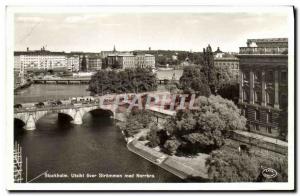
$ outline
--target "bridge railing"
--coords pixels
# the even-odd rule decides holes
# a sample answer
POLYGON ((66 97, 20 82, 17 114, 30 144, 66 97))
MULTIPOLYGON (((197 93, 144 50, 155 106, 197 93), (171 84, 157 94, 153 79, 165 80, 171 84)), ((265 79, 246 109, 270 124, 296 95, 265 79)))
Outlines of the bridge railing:
POLYGON ((99 102, 95 102, 97 101, 89 103, 83 103, 85 102, 79 103, 82 105, 66 104, 52 105, 42 106, 38 107, 38 106, 33 107, 19 108, 14 108, 15 113, 28 112, 42 111, 49 110, 59 110, 63 109, 78 108, 83 107, 98 106, 99 104, 99 102))

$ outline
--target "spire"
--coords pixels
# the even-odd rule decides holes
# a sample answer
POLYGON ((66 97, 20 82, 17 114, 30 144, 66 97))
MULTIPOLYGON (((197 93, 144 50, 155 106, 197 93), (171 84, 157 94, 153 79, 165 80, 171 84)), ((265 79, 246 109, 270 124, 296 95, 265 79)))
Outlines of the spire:
POLYGON ((114 44, 113 51, 114 52, 116 52, 116 49, 114 44))

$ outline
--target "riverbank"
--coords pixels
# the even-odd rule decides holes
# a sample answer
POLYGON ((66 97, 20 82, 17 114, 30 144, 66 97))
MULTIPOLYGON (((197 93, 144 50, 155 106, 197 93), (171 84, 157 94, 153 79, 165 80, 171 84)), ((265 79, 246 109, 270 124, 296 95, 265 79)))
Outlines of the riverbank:
POLYGON ((207 168, 205 165, 206 158, 210 155, 200 153, 194 157, 179 157, 175 155, 171 156, 161 152, 156 148, 151 148, 145 145, 149 141, 139 141, 139 138, 147 133, 146 128, 139 133, 134 136, 134 137, 127 140, 127 146, 128 150, 138 155, 156 165, 175 175, 184 180, 189 181, 206 182, 208 181, 207 168))
POLYGON ((31 86, 33 83, 32 81, 29 81, 25 83, 25 84, 17 86, 18 87, 14 88, 14 92, 18 92, 17 91, 31 86))

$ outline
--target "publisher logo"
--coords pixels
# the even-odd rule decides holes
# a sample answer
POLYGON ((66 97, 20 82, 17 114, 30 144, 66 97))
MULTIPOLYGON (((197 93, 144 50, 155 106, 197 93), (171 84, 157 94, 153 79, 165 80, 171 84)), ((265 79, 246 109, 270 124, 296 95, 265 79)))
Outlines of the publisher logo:
POLYGON ((271 178, 275 178, 277 175, 278 174, 276 170, 271 168, 267 168, 262 171, 262 175, 266 178, 271 179, 271 178))

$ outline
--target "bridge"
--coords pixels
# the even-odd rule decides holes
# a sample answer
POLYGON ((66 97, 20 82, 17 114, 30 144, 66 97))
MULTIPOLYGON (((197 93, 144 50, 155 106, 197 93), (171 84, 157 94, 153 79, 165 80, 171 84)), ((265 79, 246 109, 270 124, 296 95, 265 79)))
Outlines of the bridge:
POLYGON ((59 78, 57 79, 34 79, 32 80, 34 84, 89 84, 90 80, 90 78, 59 78))
MULTIPOLYGON (((34 79, 31 81, 35 84, 89 84, 91 78, 59 78, 55 79, 34 79)), ((162 79, 157 79, 157 83, 160 84, 164 85, 172 83, 177 83, 180 81, 176 80, 162 79)))
POLYGON ((25 130, 32 130, 36 129, 36 125, 37 121, 47 114, 52 113, 56 113, 65 114, 71 117, 72 119, 71 123, 79 125, 82 124, 82 119, 85 114, 94 110, 102 110, 107 111, 110 116, 115 119, 120 119, 121 117, 115 113, 117 108, 116 106, 110 104, 111 107, 108 107, 104 104, 100 106, 99 100, 88 100, 82 100, 72 104, 71 100, 61 100, 58 104, 51 102, 50 104, 45 102, 33 103, 19 104, 15 105, 14 112, 14 118, 21 120, 25 124, 24 127, 25 130))
MULTIPOLYGON (((109 115, 113 118, 118 120, 123 121, 126 113, 121 112, 123 107, 125 107, 123 111, 125 111, 130 104, 130 100, 122 100, 117 106, 115 102, 114 96, 110 95, 105 95, 102 97, 95 97, 91 96, 71 98, 70 99, 54 101, 50 101, 34 103, 30 103, 16 104, 14 107, 14 118, 21 120, 25 124, 24 129, 27 130, 32 130, 36 129, 36 124, 38 120, 50 113, 55 113, 69 115, 72 119, 71 123, 79 125, 82 124, 82 119, 85 114, 92 111, 97 110, 102 110, 107 111, 109 115), (104 98, 102 103, 100 103, 100 99, 104 98)), ((154 118, 153 120, 160 124, 162 124, 167 117, 176 115, 176 111, 172 111, 164 109, 158 106, 152 106, 148 109, 154 118)), ((135 96, 142 96, 147 95, 144 93, 140 93, 135 96)), ((131 94, 127 94, 125 95, 131 97, 131 94)))

